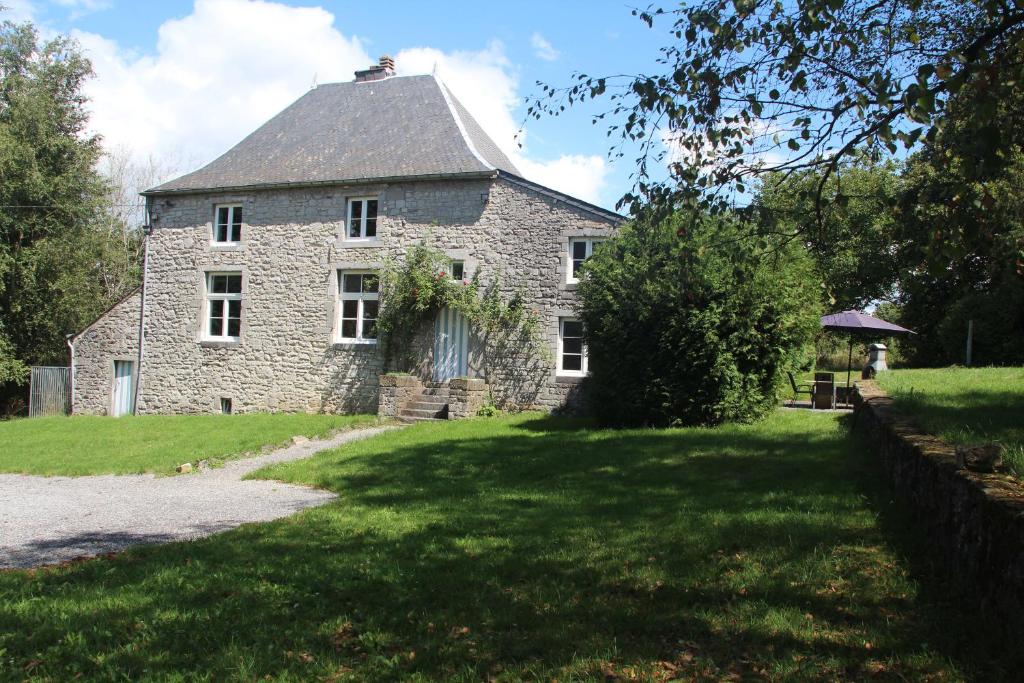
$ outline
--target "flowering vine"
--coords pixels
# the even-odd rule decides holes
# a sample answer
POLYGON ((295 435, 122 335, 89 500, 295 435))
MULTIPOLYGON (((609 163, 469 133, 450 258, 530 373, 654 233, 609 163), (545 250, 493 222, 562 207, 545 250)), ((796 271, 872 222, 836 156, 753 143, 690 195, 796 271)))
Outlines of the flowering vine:
POLYGON ((378 315, 378 332, 387 368, 410 372, 417 364, 415 338, 436 316, 440 310, 447 307, 462 314, 483 344, 484 376, 489 380, 490 367, 496 356, 508 351, 513 342, 519 354, 547 358, 550 354, 543 343, 538 312, 526 308, 523 294, 517 293, 507 300, 501 295, 501 276, 486 289, 481 286, 479 270, 469 278, 455 279, 450 275, 451 261, 443 252, 426 245, 415 245, 406 252, 404 259, 387 261, 381 273, 380 309, 378 315))

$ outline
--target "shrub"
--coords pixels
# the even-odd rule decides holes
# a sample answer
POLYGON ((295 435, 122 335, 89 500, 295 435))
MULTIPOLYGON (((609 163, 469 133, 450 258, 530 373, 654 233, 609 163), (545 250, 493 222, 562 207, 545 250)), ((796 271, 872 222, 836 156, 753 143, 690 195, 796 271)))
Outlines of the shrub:
POLYGON ((800 246, 751 238, 730 218, 697 218, 679 213, 659 222, 643 221, 624 228, 618 237, 604 244, 585 265, 579 291, 581 317, 585 323, 591 374, 588 388, 593 410, 600 423, 610 426, 639 426, 708 425, 759 418, 774 408, 786 371, 808 360, 819 325, 821 286, 813 277, 813 264, 800 246))

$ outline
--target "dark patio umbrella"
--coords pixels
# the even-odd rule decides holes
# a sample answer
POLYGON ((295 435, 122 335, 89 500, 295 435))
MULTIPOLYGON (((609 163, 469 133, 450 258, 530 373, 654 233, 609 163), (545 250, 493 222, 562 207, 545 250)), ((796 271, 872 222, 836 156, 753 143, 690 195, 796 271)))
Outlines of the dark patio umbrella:
POLYGON ((850 385, 850 376, 852 365, 852 357, 853 335, 874 336, 892 336, 904 334, 915 334, 912 331, 862 312, 850 310, 820 317, 823 329, 851 334, 848 361, 847 389, 850 385))

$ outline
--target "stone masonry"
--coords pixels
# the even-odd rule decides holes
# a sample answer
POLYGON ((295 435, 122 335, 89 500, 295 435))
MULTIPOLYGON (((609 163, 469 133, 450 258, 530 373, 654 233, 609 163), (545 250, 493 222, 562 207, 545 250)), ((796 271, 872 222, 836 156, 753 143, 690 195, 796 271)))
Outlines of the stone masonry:
MULTIPOLYGON (((523 358, 512 349, 488 365, 490 387, 499 404, 551 410, 562 406, 578 388, 578 378, 557 377, 554 367, 559 317, 573 317, 574 286, 566 283, 569 238, 611 235, 617 224, 613 218, 562 196, 503 175, 488 179, 458 179, 158 196, 149 200, 153 233, 149 239, 142 361, 139 366, 138 413, 206 413, 219 411, 222 397, 231 399, 234 411, 376 412, 383 364, 377 345, 337 342, 338 270, 378 269, 389 259, 400 259, 409 245, 423 241, 465 264, 467 276, 479 271, 484 288, 499 281, 506 296, 522 288, 532 309, 542 317, 550 358, 523 358), (238 342, 211 342, 203 339, 205 278, 210 271, 242 274, 242 320, 238 342), (348 197, 379 197, 377 240, 357 242, 346 239, 344 227, 348 197), (240 245, 220 246, 210 243, 215 205, 242 204, 244 221, 240 245)), ((76 412, 103 412, 109 403, 110 383, 103 387, 102 373, 125 348, 84 343, 87 333, 97 338, 117 320, 139 319, 139 301, 128 300, 83 334, 77 362, 80 377, 89 377, 89 387, 76 402, 76 412)), ((469 376, 483 375, 478 345, 471 343, 469 376)), ((431 360, 425 357, 421 372, 427 380, 431 360)))
POLYGON ((114 361, 134 361, 137 376, 138 348, 141 299, 141 291, 136 291, 107 311, 90 326, 74 337, 75 362, 72 367, 74 390, 72 412, 76 414, 88 414, 105 415, 110 413, 113 399, 114 361))

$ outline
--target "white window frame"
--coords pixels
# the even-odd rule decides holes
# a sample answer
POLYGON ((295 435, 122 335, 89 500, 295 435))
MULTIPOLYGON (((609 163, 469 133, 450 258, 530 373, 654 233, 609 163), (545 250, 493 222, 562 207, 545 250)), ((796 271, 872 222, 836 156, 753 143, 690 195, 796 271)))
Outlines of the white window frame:
POLYGON ((346 204, 346 217, 345 224, 344 239, 348 241, 374 241, 378 239, 380 224, 380 203, 379 196, 357 196, 348 198, 346 204), (372 236, 366 236, 367 218, 366 206, 368 201, 373 201, 377 202, 377 209, 375 229, 375 234, 372 236), (353 221, 352 214, 352 207, 355 202, 362 202, 363 204, 360 221, 359 232, 359 236, 354 236, 350 235, 350 227, 353 221))
POLYGON ((242 204, 233 203, 235 204, 215 204, 214 211, 213 225, 211 237, 211 244, 219 246, 232 246, 241 244, 244 224, 244 215, 242 204), (219 220, 221 209, 228 209, 228 219, 226 229, 226 240, 218 240, 219 220), (230 240, 236 211, 241 212, 243 220, 238 221, 238 240, 230 240))
POLYGON ((567 261, 567 283, 572 284, 579 282, 579 278, 574 275, 574 262, 580 259, 574 259, 574 243, 585 243, 585 256, 580 262, 581 264, 591 257, 595 245, 606 241, 602 238, 570 238, 568 242, 567 261))
POLYGON ((461 259, 455 259, 449 264, 448 275, 451 279, 456 279, 460 281, 464 280, 468 280, 468 273, 465 261, 461 259), (456 265, 460 266, 463 272, 461 277, 455 278, 455 269, 456 265))
MULTIPOLYGON (((379 301, 379 273, 373 270, 340 269, 336 271, 338 293, 335 314, 336 321, 335 338, 338 343, 367 344, 377 344, 378 338, 364 338, 363 334, 365 321, 364 312, 365 301, 379 301), (345 275, 371 275, 378 276, 378 292, 344 292, 344 279, 345 275), (356 329, 356 337, 343 337, 343 313, 345 300, 357 300, 356 329)), ((378 317, 379 315, 379 302, 378 304, 378 317)))
POLYGON ((239 341, 241 337, 241 329, 244 316, 241 302, 243 298, 242 290, 236 293, 216 293, 212 291, 212 281, 215 276, 234 276, 239 278, 240 285, 239 289, 244 290, 243 274, 238 271, 212 271, 206 273, 205 286, 205 300, 203 322, 203 339, 210 341, 239 341), (222 322, 222 335, 213 335, 209 332, 212 313, 212 302, 217 300, 224 301, 221 318, 222 322), (239 333, 236 337, 227 334, 228 328, 230 301, 239 301, 239 333))
POLYGON ((589 374, 588 351, 585 339, 581 336, 581 353, 582 357, 580 370, 567 370, 562 368, 564 351, 564 327, 566 322, 582 322, 575 318, 566 317, 559 319, 557 352, 556 359, 556 374, 560 376, 583 377, 589 374))

